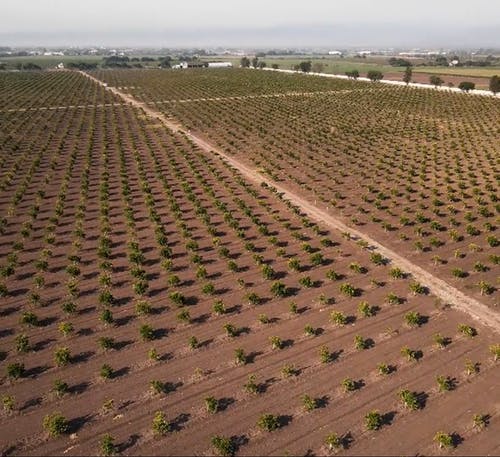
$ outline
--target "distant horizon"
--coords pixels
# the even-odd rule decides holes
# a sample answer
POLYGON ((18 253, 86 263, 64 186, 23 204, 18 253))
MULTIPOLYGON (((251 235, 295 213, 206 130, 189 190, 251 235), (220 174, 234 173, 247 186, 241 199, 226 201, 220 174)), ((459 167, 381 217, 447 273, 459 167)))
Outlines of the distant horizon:
POLYGON ((417 3, 402 2, 398 0, 367 0, 327 2, 323 0, 310 0, 306 2, 295 0, 258 0, 234 2, 230 0, 184 0, 180 2, 161 2, 157 0, 87 0, 83 3, 72 0, 2 0, 2 13, 0 17, 0 46, 52 46, 156 47, 176 48, 229 46, 233 48, 288 47, 310 48, 315 47, 396 47, 455 48, 500 47, 500 3, 489 0, 478 0, 461 5, 451 0, 421 0, 417 3))
POLYGON ((0 46, 19 47, 97 47, 174 48, 213 48, 217 47, 234 49, 257 48, 331 48, 439 48, 467 49, 474 48, 500 48, 500 40, 497 33, 500 28, 500 24, 487 27, 465 26, 452 30, 443 30, 440 26, 404 25, 388 23, 386 24, 308 24, 274 27, 249 27, 236 29, 231 27, 211 27, 187 29, 147 30, 132 28, 128 30, 116 29, 97 29, 86 31, 28 32, 0 32, 0 46))

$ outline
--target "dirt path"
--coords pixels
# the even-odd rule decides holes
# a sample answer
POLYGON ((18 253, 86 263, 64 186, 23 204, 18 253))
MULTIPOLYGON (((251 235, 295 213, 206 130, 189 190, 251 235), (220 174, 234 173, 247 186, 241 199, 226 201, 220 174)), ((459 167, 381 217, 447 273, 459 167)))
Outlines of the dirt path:
MULTIPOLYGON (((299 70, 274 69, 270 68, 265 68, 262 70, 294 74, 309 75, 342 79, 349 79, 346 75, 323 73, 312 73, 314 72, 305 73, 299 70)), ((435 87, 430 84, 417 82, 410 82, 408 86, 425 89, 438 90, 465 94, 462 90, 457 87, 453 87, 441 86, 435 87)), ((497 98, 500 98, 500 93, 494 94, 488 90, 476 89, 469 92, 468 95, 485 96, 497 98)), ((378 82, 385 84, 400 86, 407 86, 406 83, 400 80, 383 79, 378 82)), ((370 78, 362 77, 358 77, 357 80, 360 81, 371 82, 370 78)))
POLYGON ((235 168, 245 177, 251 181, 260 185, 262 181, 274 187, 311 218, 341 232, 349 232, 353 240, 363 240, 369 243, 371 250, 379 253, 388 259, 391 263, 409 273, 418 281, 427 287, 431 293, 443 301, 443 304, 448 304, 461 311, 466 313, 483 324, 498 332, 500 331, 500 314, 478 301, 464 294, 452 286, 388 248, 384 246, 364 233, 346 225, 335 217, 277 183, 264 176, 252 168, 230 156, 200 137, 186 130, 180 124, 138 101, 131 96, 113 87, 108 86, 96 78, 84 72, 79 73, 91 79, 132 105, 142 110, 151 117, 159 120, 175 132, 182 133, 188 137, 192 142, 205 151, 217 154, 235 168))

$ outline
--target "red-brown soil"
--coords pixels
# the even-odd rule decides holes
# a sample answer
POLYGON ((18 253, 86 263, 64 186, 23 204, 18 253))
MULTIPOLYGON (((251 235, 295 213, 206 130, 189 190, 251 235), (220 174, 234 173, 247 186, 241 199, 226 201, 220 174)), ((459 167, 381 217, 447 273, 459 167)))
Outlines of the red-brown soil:
POLYGON ((14 411, 3 413, 1 445, 4 454, 55 455, 86 455, 100 453, 99 442, 104 433, 112 434, 119 453, 145 455, 212 455, 211 436, 231 436, 240 455, 325 454, 324 438, 330 433, 351 434, 341 454, 442 454, 432 440, 437 430, 455 434, 456 448, 447 453, 468 454, 495 453, 498 448, 499 404, 495 388, 499 370, 488 348, 498 342, 498 334, 428 294, 410 293, 411 276, 394 280, 389 273, 393 265, 374 265, 369 252, 325 224, 316 224, 289 200, 267 187, 257 187, 226 162, 196 145, 192 137, 166 129, 162 115, 128 106, 110 92, 114 107, 80 98, 77 103, 91 106, 64 111, 1 112, 0 116, 15 134, 1 130, 2 180, 9 178, 0 195, 0 211, 5 220, 0 246, 2 266, 13 265, 15 271, 2 280, 9 294, 1 298, 2 395, 15 398, 14 411), (41 426, 44 416, 59 410, 70 422, 67 434, 50 439, 41 426), (68 299, 72 263, 80 268, 75 314, 67 314, 60 308, 68 299), (416 412, 405 409, 397 397, 401 388, 417 392, 424 408, 416 412), (268 434, 255 425, 262 413, 281 415, 282 428, 268 434), (163 411, 173 430, 162 437, 153 436, 152 421, 156 411, 163 411), (385 415, 385 423, 379 431, 366 431, 363 416, 375 408, 385 415), (111 286, 102 282, 108 270, 99 251, 109 226, 111 286), (149 287, 142 297, 134 289, 133 267, 144 269, 149 287), (68 346, 72 355, 71 363, 61 368, 54 364, 54 349, 68 346), (17 380, 7 379, 6 368, 14 362, 25 363, 26 376, 17 380), (455 378, 454 390, 438 392, 436 375, 455 378), (333 310, 352 316, 349 325, 336 326, 328 318, 333 310), (34 311, 42 324, 33 328, 19 322, 23 312, 34 311), (155 340, 142 342, 138 329, 146 322, 155 329, 155 340), (250 374, 255 374, 261 393, 249 394, 242 389, 250 374), (406 346, 423 352, 419 361, 408 362, 399 351, 406 346), (472 428, 473 414, 488 415, 489 424, 482 432, 472 428), (270 287, 278 280, 290 288, 288 297, 274 297, 270 287), (320 408, 305 413, 301 398, 305 393, 318 400, 320 408), (142 298, 154 307, 151 315, 138 316, 134 305, 142 298), (20 334, 28 335, 31 351, 18 354, 15 339, 20 334), (404 322, 408 311, 418 311, 423 318, 420 326, 412 328, 404 322), (170 393, 154 394, 149 386, 152 379, 168 383, 170 393), (219 400, 220 410, 214 414, 206 412, 204 399, 210 395, 219 400), (353 348, 356 334, 372 340, 372 347, 363 351, 353 348), (362 317, 357 309, 362 300, 377 308, 373 317, 362 317), (57 378, 69 384, 69 392, 58 398, 52 390, 57 378), (341 283, 351 283, 361 295, 351 298, 339 292, 341 283), (346 394, 340 384, 347 377, 357 381, 360 389, 346 394), (284 379, 280 371, 284 364, 294 364, 299 375, 284 379), (467 359, 480 364, 480 372, 467 376, 463 366, 467 359), (456 330, 463 323, 473 326, 478 335, 470 339, 456 330), (98 374, 104 362, 114 369, 114 378, 105 381, 98 374), (137 263, 131 259, 131 240, 136 242, 145 259, 137 263), (186 307, 178 307, 169 295, 177 290, 187 298, 186 307), (244 348, 248 364, 235 365, 234 349, 244 348), (442 350, 433 343, 436 332, 452 339, 442 350), (377 373, 377 363, 391 364, 395 371, 385 377, 377 373), (272 349, 268 338, 278 335, 286 344, 283 350, 272 349), (99 319, 104 308, 113 312, 114 325, 106 325, 99 319), (223 300, 228 313, 215 316, 212 306, 216 300, 223 300), (114 349, 103 350, 98 344, 101 337, 114 337, 114 349), (64 337, 58 329, 61 322, 72 322, 74 333, 64 337), (318 352, 325 345, 333 355, 330 363, 322 363, 318 352), (100 302, 100 293, 109 289, 114 297, 112 306, 100 302), (274 268, 275 279, 265 279, 261 271, 265 263, 274 268), (157 228, 163 227, 169 253, 162 250, 157 228), (229 338, 223 327, 230 322, 240 335, 229 338), (178 320, 180 309, 190 310, 190 323, 178 320), (215 295, 208 295, 201 290, 208 281, 214 283, 215 295), (294 272, 288 263, 291 258, 299 259, 302 269, 294 272), (260 305, 248 302, 249 291, 262 297, 260 305), (315 266, 310 255, 321 251, 324 261, 315 266), (161 360, 148 360, 148 351, 154 346, 161 360), (187 346, 192 335, 201 343, 197 350, 187 346), (342 277, 338 280, 327 279, 327 272, 333 269, 342 277), (388 304, 389 292, 400 298, 401 304, 388 304), (303 329, 310 324, 317 336, 307 336, 303 329), (206 279, 198 274, 200 264, 208 270, 206 279), (309 275, 313 288, 298 282, 309 275), (43 276, 45 285, 34 284, 34 276, 43 276), (290 302, 297 303, 298 314, 290 313, 290 302), (112 399, 114 406, 104 411, 103 402, 112 399), (37 261, 47 258, 46 272, 37 261), (366 268, 358 274, 352 264, 366 268), (263 313, 271 322, 258 321, 263 313), (10 179, 7 170, 17 170, 10 179))

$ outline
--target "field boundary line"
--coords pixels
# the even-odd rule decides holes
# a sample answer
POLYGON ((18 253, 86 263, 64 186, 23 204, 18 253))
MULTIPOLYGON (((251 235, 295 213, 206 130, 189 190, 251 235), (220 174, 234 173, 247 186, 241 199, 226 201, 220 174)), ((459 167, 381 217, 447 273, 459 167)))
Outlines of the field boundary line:
MULTIPOLYGON (((429 84, 411 82, 407 84, 403 81, 389 80, 383 79, 377 82, 389 85, 413 87, 423 89, 443 91, 451 93, 459 93, 465 95, 486 96, 494 98, 500 98, 500 93, 494 94, 491 91, 479 89, 475 89, 467 93, 466 93, 457 87, 440 86, 436 87, 429 84)), ((350 78, 346 75, 323 73, 319 73, 311 72, 305 73, 299 70, 276 69, 270 68, 264 68, 261 70, 293 74, 307 75, 349 80, 350 78)), ((369 78, 363 77, 358 77, 355 81, 372 82, 369 78)))
POLYGON ((406 273, 410 273, 414 279, 422 283, 428 288, 430 292, 445 303, 469 315, 481 323, 497 332, 500 332, 500 314, 477 300, 468 296, 451 285, 380 243, 366 234, 345 224, 337 218, 286 188, 263 175, 254 169, 224 152, 199 136, 188 131, 179 123, 148 107, 133 97, 120 91, 114 87, 110 87, 90 74, 80 71, 80 73, 109 90, 113 93, 132 105, 142 110, 151 117, 160 121, 173 132, 183 134, 202 150, 217 155, 240 172, 244 177, 258 185, 264 183, 273 187, 285 197, 297 206, 310 217, 319 222, 342 233, 348 232, 353 240, 364 240, 370 244, 370 249, 383 255, 390 263, 403 269, 406 273))
POLYGON ((344 93, 357 92, 367 90, 365 89, 345 89, 341 90, 312 91, 306 92, 294 92, 274 93, 268 94, 246 95, 211 97, 204 97, 184 99, 179 99, 165 100, 150 102, 140 102, 152 105, 159 104, 188 103, 192 102, 213 101, 238 100, 266 98, 274 98, 299 96, 310 97, 317 95, 339 94, 344 93))
POLYGON ((101 108, 117 106, 123 106, 123 103, 99 103, 97 104, 68 105, 50 106, 46 106, 23 108, 13 108, 0 110, 0 113, 27 112, 31 112, 53 110, 79 109, 94 108, 101 108))

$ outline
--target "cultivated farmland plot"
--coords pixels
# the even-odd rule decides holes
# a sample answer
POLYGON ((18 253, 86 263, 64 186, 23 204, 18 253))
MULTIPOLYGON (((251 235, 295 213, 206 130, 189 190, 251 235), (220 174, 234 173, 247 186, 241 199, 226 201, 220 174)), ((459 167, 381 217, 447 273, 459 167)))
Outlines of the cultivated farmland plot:
MULTIPOLYGON (((1 444, 4 454, 214 454, 392 454, 448 452, 463 454, 495 452, 498 441, 498 333, 439 300, 408 274, 348 236, 313 221, 271 185, 253 185, 220 156, 198 147, 187 135, 172 132, 164 124, 79 73, 0 74, 1 219, 0 340, 2 412, 1 444)), ((174 118, 228 152, 390 246, 492 307, 495 298, 497 201, 498 128, 493 121, 499 110, 494 101, 359 83, 258 72, 201 72, 111 71, 94 74, 174 118), (447 272, 461 267, 469 276, 454 280, 447 272), (431 249, 414 252, 415 240, 431 249), (435 254, 448 263, 434 268, 435 254), (481 263, 484 268, 469 268, 467 262, 481 263), (464 239, 450 240, 451 229, 464 239), (475 226, 480 233, 470 234, 467 226, 475 226), (449 254, 459 248, 463 257, 449 254)))
MULTIPOLYGON (((407 88, 390 88, 345 81, 326 81, 321 78, 300 78, 304 92, 333 90, 338 92, 304 96, 185 101, 203 92, 206 99, 220 96, 220 90, 211 88, 221 86, 227 91, 238 79, 242 87, 251 88, 260 73, 247 71, 205 73, 192 71, 188 74, 151 72, 149 77, 143 77, 144 72, 125 72, 100 73, 106 81, 117 84, 121 75, 132 87, 130 93, 179 120, 194 131, 200 132, 225 151, 253 165, 277 181, 282 181, 293 190, 326 208, 352 227, 361 229, 475 298, 491 306, 498 305, 496 291, 499 241, 497 228, 500 209, 498 192, 500 135, 497 121, 500 115, 500 103, 493 99, 407 88), (231 84, 220 84, 225 76, 231 84)), ((284 93, 291 84, 284 75, 280 76, 284 93)))

